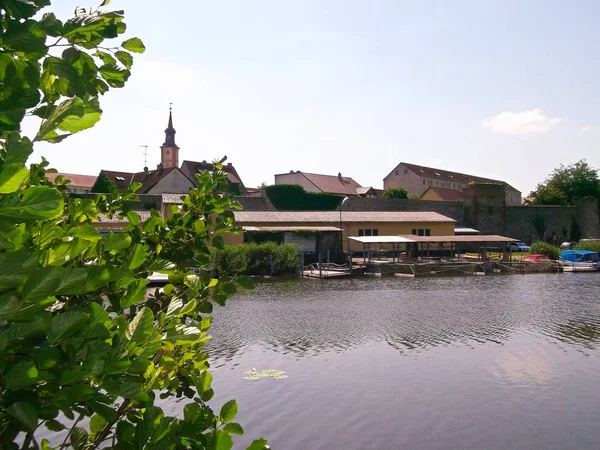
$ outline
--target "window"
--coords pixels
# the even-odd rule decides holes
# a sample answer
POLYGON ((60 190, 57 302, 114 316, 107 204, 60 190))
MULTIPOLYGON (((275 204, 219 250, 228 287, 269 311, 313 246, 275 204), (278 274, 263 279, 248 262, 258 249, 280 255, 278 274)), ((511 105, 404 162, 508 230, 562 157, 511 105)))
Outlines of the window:
POLYGON ((396 177, 397 176, 399 175, 399 171, 397 169, 395 172, 396 177))
POLYGON ((404 169, 404 175, 407 175, 408 173, 408 169, 404 169))
POLYGON ((359 237, 362 236, 378 236, 378 229, 359 229, 359 237))
POLYGON ((428 185, 431 186, 432 186, 433 182, 432 180, 428 180, 428 185))
POLYGON ((422 236, 430 236, 430 229, 412 229, 412 233, 413 235, 422 236))
POLYGON ((423 180, 423 185, 427 184, 426 183, 426 181, 424 178, 423 180))

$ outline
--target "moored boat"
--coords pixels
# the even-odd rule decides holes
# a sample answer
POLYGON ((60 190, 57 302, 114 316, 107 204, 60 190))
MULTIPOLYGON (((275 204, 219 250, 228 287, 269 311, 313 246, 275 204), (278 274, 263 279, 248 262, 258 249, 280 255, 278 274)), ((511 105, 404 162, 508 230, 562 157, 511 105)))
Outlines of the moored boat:
POLYGON ((569 250, 561 252, 559 262, 562 267, 564 272, 593 272, 599 270, 599 253, 597 252, 582 250, 569 250))

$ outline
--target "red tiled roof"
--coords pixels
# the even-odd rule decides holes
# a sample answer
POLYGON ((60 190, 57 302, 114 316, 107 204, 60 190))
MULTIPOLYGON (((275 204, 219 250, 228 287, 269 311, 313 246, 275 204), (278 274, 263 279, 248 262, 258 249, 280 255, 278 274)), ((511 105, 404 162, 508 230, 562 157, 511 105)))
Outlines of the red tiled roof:
POLYGON ((434 187, 430 187, 422 194, 421 198, 425 195, 425 193, 431 190, 439 195, 442 199, 446 201, 459 201, 463 200, 464 196, 463 192, 460 190, 449 189, 445 188, 434 187))
MULTIPOLYGON (((209 163, 205 161, 200 162, 196 161, 188 161, 186 160, 182 163, 181 168, 182 172, 188 177, 193 178, 193 175, 197 173, 201 173, 205 171, 212 171, 214 167, 212 163, 209 163)), ((230 183, 241 185, 240 186, 242 192, 245 188, 240 176, 233 165, 229 163, 223 166, 223 171, 227 173, 227 177, 230 183)))
POLYGON ((336 176, 299 172, 318 188, 320 190, 325 193, 349 195, 358 195, 357 189, 363 187, 350 177, 343 177, 340 175, 336 176))
POLYGON ((96 182, 97 176, 85 175, 65 173, 47 173, 46 177, 49 181, 54 182, 57 176, 61 176, 65 179, 71 180, 70 186, 77 187, 91 188, 94 184, 96 182))
POLYGON ((465 184, 471 182, 487 184, 501 184, 513 189, 517 190, 504 181, 498 180, 455 172, 418 165, 403 162, 399 163, 418 175, 429 178, 465 184))

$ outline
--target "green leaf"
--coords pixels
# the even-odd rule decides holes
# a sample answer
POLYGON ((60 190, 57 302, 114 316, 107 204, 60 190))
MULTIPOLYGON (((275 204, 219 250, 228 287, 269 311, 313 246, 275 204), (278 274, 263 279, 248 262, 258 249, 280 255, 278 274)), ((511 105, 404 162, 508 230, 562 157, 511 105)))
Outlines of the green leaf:
POLYGON ((235 277, 235 282, 245 289, 252 290, 256 287, 255 286, 253 279, 249 276, 241 275, 235 277))
POLYGON ((104 388, 109 395, 115 395, 134 400, 144 401, 148 401, 149 398, 146 392, 144 392, 143 385, 136 378, 130 377, 119 377, 117 378, 105 379, 100 387, 104 388))
POLYGON ((21 163, 14 163, 12 164, 4 164, 0 170, 0 194, 5 194, 14 192, 20 189, 29 177, 29 171, 25 165, 21 163))
POLYGON ((12 221, 13 223, 52 219, 58 217, 63 213, 64 203, 62 196, 58 190, 47 186, 35 186, 27 189, 16 206, 4 207, 0 207, 0 219, 12 221))
POLYGON ((30 403, 26 402, 15 402, 5 410, 23 427, 25 431, 32 432, 37 428, 38 420, 38 414, 36 410, 30 403))
POLYGON ((21 298, 24 303, 35 303, 46 299, 55 295, 58 287, 60 283, 61 273, 57 268, 49 267, 42 267, 33 272, 27 280, 21 292, 21 298))
POLYGON ((229 450, 233 447, 233 442, 231 436, 227 433, 222 430, 215 430, 211 444, 210 450, 229 450))
POLYGON ((58 432, 64 430, 65 426, 56 420, 52 419, 51 420, 47 420, 45 423, 46 428, 50 431, 58 432))
POLYGON ((140 215, 132 211, 131 211, 127 213, 127 217, 128 221, 132 226, 136 226, 140 223, 141 219, 140 215))
POLYGON ((131 238, 128 234, 124 233, 119 233, 115 234, 111 232, 104 240, 104 250, 109 251, 128 248, 131 244, 131 238))
POLYGON ((102 324, 109 320, 109 316, 107 311, 103 307, 97 303, 91 302, 89 306, 91 310, 91 319, 93 323, 98 323, 102 324))
POLYGON ((128 268, 133 270, 141 266, 146 260, 148 256, 148 252, 146 250, 145 246, 141 244, 136 244, 134 248, 129 261, 128 268))
POLYGON ((234 419, 237 414, 238 410, 238 406, 235 400, 230 400, 222 406, 220 411, 219 418, 222 423, 229 423, 234 419))
POLYGON ((16 19, 26 19, 32 17, 38 11, 44 7, 50 4, 50 0, 39 0, 35 1, 31 0, 3 0, 2 4, 2 8, 7 11, 8 15, 16 19))
POLYGON ((74 268, 71 267, 67 268, 61 268, 60 273, 59 271, 60 277, 59 282, 54 295, 78 295, 86 293, 85 286, 85 282, 87 278, 86 270, 82 268, 74 268))
POLYGON ((120 306, 122 309, 127 308, 132 305, 142 302, 144 300, 146 293, 146 287, 149 283, 149 280, 145 279, 137 279, 129 284, 128 288, 124 295, 120 301, 120 306))
POLYGON ((16 296, 12 294, 7 294, 0 296, 0 321, 8 320, 14 317, 17 313, 19 309, 19 302, 16 296))
POLYGON ((100 74, 108 84, 112 87, 123 87, 128 79, 130 75, 130 71, 126 69, 122 69, 114 64, 103 64, 99 69, 100 74))
MULTIPOLYGON (((192 313, 196 309, 197 303, 195 299, 191 299, 193 300, 187 302, 181 309, 177 315, 181 316, 192 313)), ((204 331, 206 330, 202 330, 200 331, 204 331)))
POLYGON ((191 343, 197 341, 201 334, 200 330, 196 327, 189 326, 183 325, 176 325, 173 329, 168 330, 163 339, 175 345, 183 345, 191 343))
POLYGON ((142 41, 138 38, 130 38, 122 43, 122 47, 127 50, 133 52, 138 53, 142 53, 145 51, 145 47, 142 41))
POLYGON ((223 431, 224 431, 230 434, 241 435, 243 435, 243 429, 240 424, 233 422, 229 423, 224 426, 223 431))
POLYGON ((104 427, 107 423, 107 421, 101 416, 97 414, 94 414, 91 418, 89 423, 90 431, 95 434, 99 433, 104 427))
POLYGON ((115 51, 115 55, 120 62, 128 69, 132 69, 131 68, 133 64, 133 57, 127 52, 121 51, 117 51, 116 53, 115 51))
POLYGON ((91 225, 86 224, 71 228, 68 233, 70 236, 78 238, 86 241, 95 242, 103 238, 97 229, 91 225))
POLYGON ((107 422, 114 422, 117 418, 117 414, 115 410, 109 406, 102 403, 96 402, 90 401, 92 402, 88 402, 89 405, 94 412, 100 416, 107 422))
POLYGON ((224 250, 225 248, 225 246, 224 241, 222 236, 217 236, 212 239, 212 243, 215 248, 219 250, 224 250))
POLYGON ((83 428, 79 427, 74 427, 71 432, 70 441, 71 444, 75 450, 83 450, 87 442, 88 438, 88 434, 83 428))
POLYGON ((212 323, 212 316, 207 316, 202 318, 200 326, 201 331, 205 332, 205 331, 209 330, 212 323))
POLYGON ((24 362, 13 365, 4 378, 5 386, 8 389, 18 389, 30 386, 36 383, 38 376, 38 371, 33 362, 24 362))
POLYGON ((267 450, 271 447, 268 446, 268 441, 265 441, 267 440, 261 438, 253 441, 250 446, 248 446, 246 450, 267 450))
POLYGON ((48 340, 53 344, 59 343, 68 337, 72 332, 80 327, 89 319, 89 315, 85 313, 77 311, 66 311, 55 316, 52 320, 48 334, 48 340))
POLYGON ((200 394, 204 392, 209 390, 211 386, 212 380, 213 379, 212 375, 209 371, 205 371, 200 375, 198 383, 196 387, 199 391, 200 394))
POLYGON ((139 311, 130 323, 127 331, 126 336, 130 341, 138 343, 142 341, 146 335, 154 330, 153 325, 154 317, 152 312, 149 308, 145 307, 139 311))
POLYGON ((57 136, 56 129, 67 132, 72 134, 89 128, 95 125, 100 119, 102 112, 99 106, 98 99, 94 97, 83 99, 77 97, 63 101, 47 119, 43 121, 39 131, 35 139, 36 141, 45 140, 52 142, 56 140, 57 136))
POLYGON ((170 319, 176 317, 183 306, 183 303, 181 299, 173 298, 172 298, 168 306, 166 314, 166 317, 170 319))

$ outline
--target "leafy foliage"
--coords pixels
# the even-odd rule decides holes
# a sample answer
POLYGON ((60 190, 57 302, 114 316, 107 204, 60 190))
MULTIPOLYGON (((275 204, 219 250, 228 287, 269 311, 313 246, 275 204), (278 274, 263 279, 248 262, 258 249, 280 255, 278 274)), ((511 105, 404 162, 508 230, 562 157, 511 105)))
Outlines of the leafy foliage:
POLYGON ((276 208, 280 210, 316 210, 331 211, 337 209, 343 198, 342 196, 325 193, 312 193, 306 192, 302 186, 298 185, 273 185, 266 188, 267 197, 276 208))
POLYGON ((221 250, 212 250, 216 257, 219 272, 229 274, 234 274, 238 273, 248 275, 293 275, 297 274, 300 263, 300 257, 298 247, 293 244, 280 244, 273 242, 263 242, 259 243, 252 242, 233 246, 226 246, 221 250))
POLYGON ((586 250, 590 251, 599 252, 600 254, 600 241, 595 240, 597 241, 582 241, 578 243, 574 246, 574 249, 581 250, 586 250))
POLYGON ((543 240, 544 238, 547 227, 546 217, 541 213, 537 211, 533 219, 533 224, 536 231, 538 237, 543 240))
POLYGON ((543 205, 570 205, 575 197, 582 197, 591 196, 600 198, 600 181, 597 170, 590 166, 585 160, 581 160, 568 166, 560 165, 543 183, 539 183, 536 188, 530 195, 531 199, 531 203, 543 205))
POLYGON ((542 241, 532 242, 531 249, 531 254, 541 254, 547 256, 554 260, 558 260, 560 253, 560 249, 557 247, 548 243, 542 241))
MULTIPOLYGON (((231 435, 244 432, 234 421, 238 406, 230 400, 217 415, 207 404, 214 394, 208 369, 208 354, 204 351, 213 303, 223 304, 237 287, 252 288, 251 280, 233 275, 211 278, 212 262, 209 245, 218 243, 221 233, 234 232, 232 208, 240 208, 232 197, 223 193, 229 183, 219 161, 212 172, 196 176, 196 187, 186 197, 182 206, 164 219, 155 210, 144 223, 128 203, 137 200, 133 188, 92 199, 66 198, 66 182, 59 177, 52 184, 46 177, 48 161, 27 165, 35 141, 58 142, 95 124, 101 117, 98 96, 112 87, 122 87, 129 77, 134 54, 145 50, 141 39, 127 39, 120 48, 102 46, 105 40, 124 34, 123 12, 77 9, 73 18, 63 23, 51 13, 40 14, 48 0, 5 0, 1 7, 0 62, 0 448, 91 449, 109 446, 116 449, 168 448, 231 449, 231 435), (122 234, 103 236, 92 225, 102 215, 128 217, 129 224, 122 234), (168 417, 156 404, 156 397, 187 397, 183 417, 168 417), (162 290, 147 293, 147 276, 152 272, 168 273, 171 282, 162 290), (25 114, 40 118, 40 126, 33 140, 19 134, 25 114), (37 443, 36 432, 44 428, 53 433, 65 430, 59 442, 55 436, 37 443), (199 268, 197 276, 189 267, 199 268)), ((265 449, 266 440, 254 441, 251 449, 265 449)))
POLYGON ((385 190, 382 194, 382 198, 391 199, 409 199, 408 192, 404 187, 399 186, 397 187, 392 187, 385 190))

